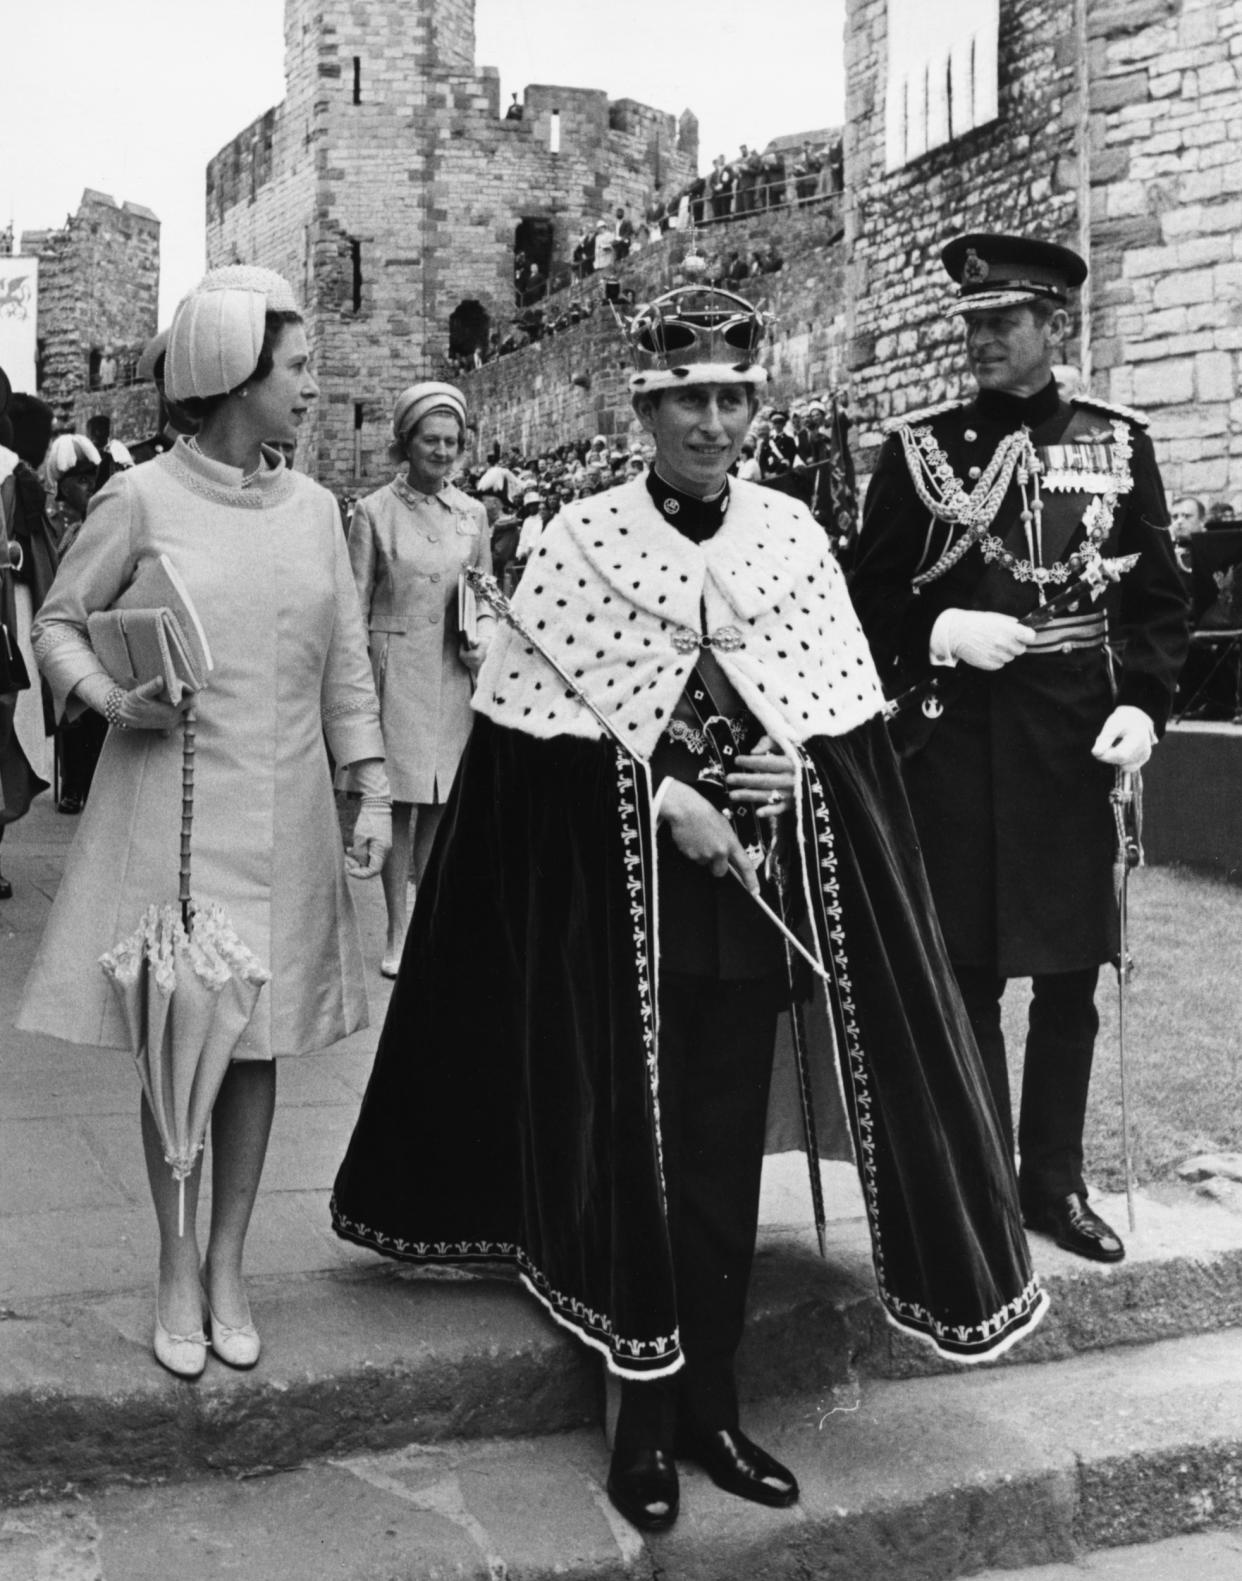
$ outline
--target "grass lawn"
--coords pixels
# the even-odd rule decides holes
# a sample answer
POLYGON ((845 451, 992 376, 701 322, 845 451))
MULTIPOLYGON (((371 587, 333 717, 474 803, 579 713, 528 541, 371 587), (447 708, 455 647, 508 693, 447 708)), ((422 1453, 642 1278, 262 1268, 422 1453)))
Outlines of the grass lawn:
MULTIPOLYGON (((1169 1179, 1184 1159, 1201 1151, 1242 1151, 1242 888, 1183 867, 1139 868, 1130 878, 1129 905, 1130 950, 1134 964, 1127 992, 1127 1088, 1136 1179, 1141 1183, 1169 1179)), ((1086 1175, 1099 1188, 1118 1191, 1124 1187, 1118 1048, 1118 996, 1116 971, 1102 968, 1096 1000, 1101 1016, 1085 1135, 1086 1175)), ((1005 993, 1004 1020, 1015 1103, 1019 1087, 1030 983, 1014 981, 1005 993)))

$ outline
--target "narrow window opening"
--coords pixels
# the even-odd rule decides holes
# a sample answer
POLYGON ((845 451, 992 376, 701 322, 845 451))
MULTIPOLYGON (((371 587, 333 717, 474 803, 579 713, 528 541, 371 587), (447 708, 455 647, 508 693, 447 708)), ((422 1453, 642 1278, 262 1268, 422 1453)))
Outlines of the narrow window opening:
POLYGON ((361 476, 362 470, 362 444, 364 417, 364 405, 360 402, 355 402, 353 407, 354 423, 353 448, 353 470, 356 478, 361 476))
POLYGON ((559 154, 561 145, 561 120, 559 108, 551 110, 549 133, 549 151, 553 154, 559 154))
POLYGON ((357 105, 361 104, 361 60, 360 56, 353 56, 353 76, 352 99, 353 104, 357 105))
POLYGON ((350 251, 352 275, 352 307, 355 312, 360 311, 362 306, 362 292, 363 286, 361 260, 361 242, 355 239, 350 239, 350 251))

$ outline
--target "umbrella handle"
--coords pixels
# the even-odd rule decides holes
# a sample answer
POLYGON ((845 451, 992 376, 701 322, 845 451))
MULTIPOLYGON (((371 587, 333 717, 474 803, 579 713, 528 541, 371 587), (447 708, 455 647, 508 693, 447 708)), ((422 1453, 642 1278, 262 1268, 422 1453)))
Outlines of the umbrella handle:
POLYGON ((182 810, 180 856, 180 884, 179 897, 183 925, 188 931, 192 909, 190 884, 191 876, 191 831, 192 827, 196 712, 192 704, 183 718, 182 788, 182 810))

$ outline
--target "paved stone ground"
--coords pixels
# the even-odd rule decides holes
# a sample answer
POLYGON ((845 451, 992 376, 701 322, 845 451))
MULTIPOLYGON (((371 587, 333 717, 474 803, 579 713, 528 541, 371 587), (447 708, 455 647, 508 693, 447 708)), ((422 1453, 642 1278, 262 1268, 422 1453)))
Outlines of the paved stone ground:
MULTIPOLYGON (((364 1087, 388 987, 373 971, 373 1028, 324 1053, 281 1062, 277 1119, 248 1256, 266 1356, 253 1375, 212 1364, 197 1386, 171 1380, 149 1358, 155 1235, 138 1145, 136 1080, 128 1057, 15 1034, 11 1018, 75 825, 43 804, 5 836, 2 858, 17 894, 0 908, 0 1494, 0 1581, 216 1581, 395 1581, 399 1577, 667 1577, 669 1581, 937 1581, 970 1574, 1044 1581, 1242 1581, 1242 1537, 1202 1531, 1242 1521, 1242 1216, 1185 1188, 1143 1198, 1125 1264, 1093 1268, 1034 1238, 1035 1260, 1053 1295, 1050 1317, 1008 1366, 932 1374, 924 1349, 894 1337, 876 1314, 857 1184, 850 1166, 827 1165, 830 1264, 814 1256, 800 1155, 769 1160, 752 1321, 743 1371, 754 1433, 799 1468, 806 1496, 795 1512, 766 1512, 728 1499, 688 1469, 682 1518, 670 1536, 645 1542, 614 1515, 601 1489, 606 1465, 595 1373, 510 1280, 426 1279, 338 1242, 327 1227, 326 1198, 364 1087)), ((379 885, 354 887, 369 961, 379 962, 384 908, 379 885)), ((1124 1204, 1102 1198, 1103 1210, 1124 1225, 1124 1204)))
MULTIPOLYGON (((153 1278, 157 1244, 138 1137, 138 1085, 128 1053, 84 1048, 16 1031, 13 1024, 23 981, 45 923, 77 820, 57 814, 44 795, 25 819, 7 830, 0 856, 16 894, 0 906, 0 1288, 0 1303, 145 1288, 153 1278)), ((375 1265, 373 1255, 338 1240, 328 1227, 327 1198, 361 1101, 391 986, 378 972, 384 929, 383 893, 376 882, 352 884, 368 962, 372 1025, 324 1052, 279 1060, 277 1115, 247 1251, 247 1271, 255 1278, 375 1265)), ((807 1194, 801 1157, 775 1159, 765 1182, 763 1217, 769 1224, 807 1221, 807 1194)), ((862 1209, 852 1166, 825 1165, 829 1212, 834 1218, 857 1217, 862 1209)), ((205 1224, 210 1197, 209 1170, 205 1169, 200 1221, 205 1224)))

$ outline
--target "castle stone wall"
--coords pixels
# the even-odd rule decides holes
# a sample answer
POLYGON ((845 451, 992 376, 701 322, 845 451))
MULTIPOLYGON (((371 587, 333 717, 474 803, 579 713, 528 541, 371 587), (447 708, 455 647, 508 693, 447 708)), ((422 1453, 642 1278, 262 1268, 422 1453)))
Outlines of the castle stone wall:
MULTIPOLYGON (((950 289, 937 257, 944 238, 967 230, 1015 230, 1079 246, 1079 152, 1085 118, 1090 201, 1090 363, 1097 394, 1146 411, 1169 491, 1235 498, 1242 493, 1242 403, 1237 397, 1242 349, 1242 163, 1235 152, 1242 125, 1238 84, 1242 60, 1242 0, 1088 0, 1089 107, 1081 114, 1074 0, 1000 0, 999 118, 887 176, 884 169, 885 0, 849 0, 846 33, 847 120, 845 142, 851 383, 867 462, 884 418, 968 391, 959 328, 940 311, 950 289)), ((1066 360, 1079 361, 1082 348, 1071 342, 1066 360)))
POLYGON ((880 423, 893 415, 967 392, 960 323, 943 315, 953 289, 939 262, 940 247, 953 235, 971 230, 1028 232, 1074 246, 1077 223, 1073 55, 1064 45, 1074 36, 1072 0, 1001 0, 998 120, 931 151, 890 175, 885 172, 885 69, 887 40, 885 0, 848 0, 845 55, 847 96, 844 142, 851 390, 864 456, 878 443, 880 423))
POLYGON ((1242 160, 1237 150, 1242 133, 1242 4, 1237 0, 1139 0, 1092 8, 1092 263, 1100 301, 1093 347, 1098 386, 1113 399, 1147 410, 1169 493, 1191 492, 1209 500, 1242 498, 1242 160))
MULTIPOLYGON (((533 456, 578 438, 639 434, 630 404, 626 348, 593 275, 578 294, 596 304, 589 319, 457 378, 468 400, 480 455, 495 442, 533 456)), ((779 271, 726 286, 774 314, 766 363, 772 380, 764 398, 785 400, 844 383, 846 345, 844 287, 845 266, 839 196, 804 208, 779 209, 701 229, 693 244, 710 265, 775 247, 784 261, 779 271)), ((640 303, 689 280, 681 267, 689 244, 687 236, 672 231, 618 270, 619 281, 640 303)), ((547 305, 551 313, 564 306, 568 293, 555 295, 547 305)))
POLYGON ((515 230, 522 220, 547 221, 552 230, 554 262, 567 263, 579 228, 621 207, 640 211, 657 180, 682 182, 698 159, 694 124, 629 100, 614 101, 594 90, 544 85, 527 89, 522 120, 501 118, 497 72, 474 66, 474 0, 368 0, 286 0, 286 100, 251 125, 210 162, 207 184, 208 254, 211 265, 238 260, 267 264, 291 278, 304 299, 322 396, 303 436, 298 462, 329 485, 354 493, 383 462, 391 400, 405 384, 438 371, 448 354, 450 315, 463 304, 477 303, 500 333, 507 331, 516 311, 514 277, 515 230), (553 152, 553 112, 559 124, 559 147, 553 152))
POLYGON ((129 405, 139 414, 147 409, 124 393, 132 383, 141 348, 157 330, 160 222, 149 209, 87 188, 77 210, 60 229, 23 233, 21 251, 39 257, 38 343, 40 376, 38 394, 53 406, 59 427, 81 430, 89 413, 118 411, 113 430, 120 438, 129 405))

